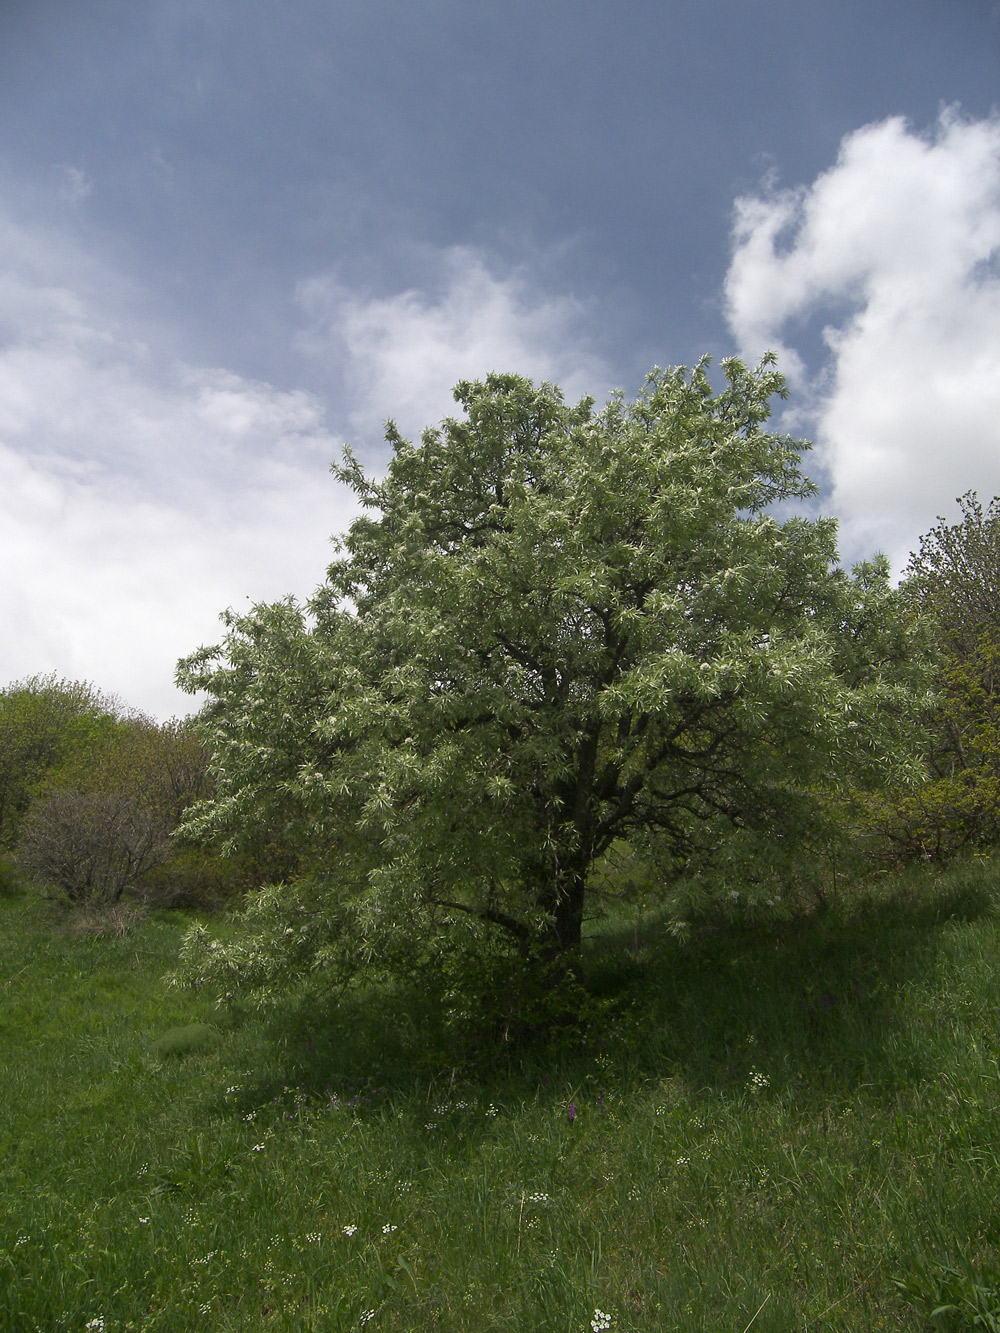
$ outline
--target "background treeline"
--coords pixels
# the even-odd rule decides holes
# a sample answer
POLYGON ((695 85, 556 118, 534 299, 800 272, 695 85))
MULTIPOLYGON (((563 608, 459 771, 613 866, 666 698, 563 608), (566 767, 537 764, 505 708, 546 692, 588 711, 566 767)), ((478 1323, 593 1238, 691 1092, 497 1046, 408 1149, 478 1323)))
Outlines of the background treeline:
POLYGON ((926 719, 925 780, 909 788, 886 790, 871 801, 868 813, 879 856, 894 862, 947 858, 964 849, 991 846, 1000 834, 1000 528, 1000 498, 996 497, 985 508, 973 491, 959 499, 961 518, 953 525, 940 518, 911 557, 901 588, 906 615, 922 624, 934 669, 933 707, 926 719))
POLYGON ((174 834, 186 808, 212 794, 208 754, 192 718, 159 723, 88 684, 47 675, 17 681, 0 690, 0 873, 6 886, 23 879, 73 911, 128 918, 127 908, 140 904, 215 909, 234 899, 262 873, 262 864, 250 857, 223 858, 213 850, 177 840, 174 834))

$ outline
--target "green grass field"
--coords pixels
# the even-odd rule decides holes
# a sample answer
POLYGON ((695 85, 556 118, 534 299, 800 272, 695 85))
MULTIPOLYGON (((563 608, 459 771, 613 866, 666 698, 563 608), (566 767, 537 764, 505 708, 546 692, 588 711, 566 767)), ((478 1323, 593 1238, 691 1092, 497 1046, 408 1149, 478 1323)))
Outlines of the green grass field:
POLYGON ((355 998, 330 1014, 299 1010, 223 1023, 211 997, 166 986, 185 920, 156 914, 122 938, 71 935, 30 895, 0 897, 0 1328, 4 1332, 318 1330, 720 1331, 1000 1329, 1000 923, 993 869, 985 861, 937 879, 927 876, 849 896, 820 916, 779 927, 715 930, 681 944, 649 923, 608 919, 590 937, 587 962, 595 991, 616 998, 604 1027, 580 1050, 502 1052, 478 1075, 442 1064, 402 996, 355 998))

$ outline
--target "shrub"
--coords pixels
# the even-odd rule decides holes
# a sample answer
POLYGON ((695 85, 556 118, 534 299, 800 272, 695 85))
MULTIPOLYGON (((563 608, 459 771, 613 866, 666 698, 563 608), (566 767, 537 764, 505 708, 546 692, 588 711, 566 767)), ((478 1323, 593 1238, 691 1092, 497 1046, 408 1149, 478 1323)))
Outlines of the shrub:
POLYGON ((165 860, 170 850, 169 826, 161 814, 148 808, 141 800, 121 792, 86 792, 61 788, 35 801, 23 823, 17 853, 17 865, 31 881, 55 889, 72 904, 117 903, 127 891, 134 890, 151 870, 165 860))
POLYGON ((0 847, 9 848, 16 843, 21 821, 43 782, 106 719, 118 714, 118 703, 101 695, 91 684, 36 675, 0 689, 0 847))

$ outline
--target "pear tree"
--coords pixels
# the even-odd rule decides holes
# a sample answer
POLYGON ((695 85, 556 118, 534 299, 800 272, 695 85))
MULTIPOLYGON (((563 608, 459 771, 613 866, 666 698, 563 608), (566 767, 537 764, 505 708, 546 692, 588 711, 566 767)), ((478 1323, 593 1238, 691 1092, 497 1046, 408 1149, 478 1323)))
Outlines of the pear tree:
POLYGON ((333 471, 363 505, 311 602, 288 600, 225 616, 226 637, 182 662, 177 679, 208 697, 200 719, 215 765, 215 795, 188 815, 187 831, 235 850, 265 836, 296 850, 297 875, 263 890, 248 906, 245 934, 225 945, 198 935, 187 942, 189 965, 267 991, 289 976, 335 977, 361 961, 391 963, 419 947, 426 963, 469 923, 540 959, 572 958, 579 946, 598 868, 614 848, 633 848, 663 894, 683 877, 713 891, 766 890, 835 835, 837 794, 899 780, 917 765, 912 729, 920 681, 884 559, 845 572, 837 563, 835 520, 808 516, 814 487, 800 469, 805 443, 768 429, 772 400, 787 391, 770 355, 756 368, 725 360, 717 389, 707 365, 653 371, 633 402, 616 393, 600 411, 587 399, 569 406, 557 388, 504 373, 456 386, 459 413, 411 443, 389 423, 390 460, 382 477, 370 477, 349 450, 333 471))

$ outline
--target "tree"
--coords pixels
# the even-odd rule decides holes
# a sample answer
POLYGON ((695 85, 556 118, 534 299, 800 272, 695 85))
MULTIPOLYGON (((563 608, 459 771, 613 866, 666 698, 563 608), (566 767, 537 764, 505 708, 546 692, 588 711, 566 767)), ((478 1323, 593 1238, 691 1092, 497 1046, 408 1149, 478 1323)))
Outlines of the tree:
POLYGON ((766 430, 772 397, 786 392, 770 356, 755 370, 724 361, 725 387, 714 392, 706 365, 653 372, 634 403, 618 394, 596 415, 590 399, 570 408, 555 387, 499 373, 455 388, 464 415, 407 443, 390 423, 391 461, 383 481, 369 479, 350 452, 334 471, 369 511, 352 525, 312 602, 304 609, 290 599, 226 617, 227 638, 181 663, 178 680, 210 696, 201 720, 214 759, 217 793, 188 819, 188 830, 239 847, 261 827, 279 831, 302 849, 300 883, 267 890, 251 909, 260 946, 187 951, 268 986, 282 969, 319 971, 435 939, 466 917, 501 933, 540 961, 571 958, 579 942, 595 864, 617 842, 637 844, 660 881, 711 872, 714 885, 771 892, 781 868, 824 845, 833 834, 830 793, 843 785, 869 786, 912 767, 913 662, 883 559, 847 574, 836 567, 835 522, 773 512, 814 492, 799 468, 804 444, 766 430))
POLYGON ((978 651, 984 634, 996 634, 1000 628, 1000 497, 994 497, 985 510, 973 490, 957 499, 962 516, 958 523, 948 524, 942 516, 920 541, 919 550, 911 555, 903 578, 907 600, 932 620, 938 642, 948 654, 961 659, 978 651))
POLYGON ((911 615, 921 622, 935 650, 936 670, 934 707, 927 714, 927 781, 917 787, 881 792, 872 801, 873 824, 884 836, 890 859, 941 858, 970 847, 994 844, 1000 834, 1000 497, 995 497, 985 509, 974 491, 958 498, 962 518, 951 525, 942 517, 921 540, 907 567, 900 591, 911 615))
POLYGON ((22 827, 18 851, 18 867, 35 881, 55 889, 72 905, 109 906, 118 903, 122 896, 167 859, 170 851, 169 828, 161 814, 125 790, 83 791, 71 788, 57 788, 33 802, 22 827))
POLYGON ((15 683, 0 694, 0 846, 14 850, 17 869, 36 882, 55 889, 72 903, 109 904, 148 881, 156 869, 169 881, 162 896, 196 898, 204 885, 214 898, 221 879, 203 855, 181 849, 169 839, 188 805, 208 795, 207 753, 189 721, 159 723, 103 695, 87 683, 61 681, 50 675, 15 683))
POLYGON ((114 704, 88 683, 60 680, 54 675, 37 675, 11 684, 0 690, 0 848, 10 848, 16 840, 20 824, 34 795, 50 773, 113 708, 114 704))

